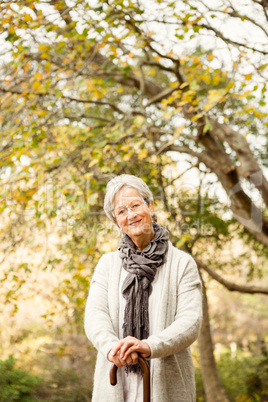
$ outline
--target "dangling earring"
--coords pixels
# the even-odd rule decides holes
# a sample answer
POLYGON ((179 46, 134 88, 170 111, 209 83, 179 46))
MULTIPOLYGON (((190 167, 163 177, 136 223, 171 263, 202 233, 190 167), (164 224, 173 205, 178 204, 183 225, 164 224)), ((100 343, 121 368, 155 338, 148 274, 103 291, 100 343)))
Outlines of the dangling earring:
POLYGON ((155 223, 157 223, 157 217, 155 213, 154 213, 152 217, 152 221, 153 225, 155 223))

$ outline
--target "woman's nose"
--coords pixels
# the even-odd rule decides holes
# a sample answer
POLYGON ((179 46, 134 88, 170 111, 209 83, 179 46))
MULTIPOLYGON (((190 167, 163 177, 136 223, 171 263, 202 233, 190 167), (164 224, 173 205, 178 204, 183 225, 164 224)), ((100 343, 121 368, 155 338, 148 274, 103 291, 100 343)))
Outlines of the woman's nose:
POLYGON ((128 215, 128 219, 130 219, 134 218, 137 214, 136 212, 128 209, 127 211, 128 215))

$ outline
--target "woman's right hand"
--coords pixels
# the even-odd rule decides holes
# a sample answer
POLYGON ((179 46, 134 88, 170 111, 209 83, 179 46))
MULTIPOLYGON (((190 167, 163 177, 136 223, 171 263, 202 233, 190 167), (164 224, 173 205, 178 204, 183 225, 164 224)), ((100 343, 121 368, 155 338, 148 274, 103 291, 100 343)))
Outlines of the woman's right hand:
POLYGON ((126 360, 124 360, 120 357, 121 353, 120 348, 115 355, 111 355, 111 350, 108 354, 108 360, 112 362, 118 367, 124 367, 122 366, 137 364, 138 362, 138 356, 137 352, 133 352, 128 356, 126 360))

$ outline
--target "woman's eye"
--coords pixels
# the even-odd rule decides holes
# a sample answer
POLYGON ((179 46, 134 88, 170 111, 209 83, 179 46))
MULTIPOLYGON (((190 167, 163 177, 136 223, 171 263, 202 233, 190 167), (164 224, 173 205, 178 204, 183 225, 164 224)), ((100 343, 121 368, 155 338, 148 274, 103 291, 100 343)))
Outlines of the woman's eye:
POLYGON ((122 215, 123 214, 125 210, 121 209, 123 210, 119 210, 118 215, 122 215))

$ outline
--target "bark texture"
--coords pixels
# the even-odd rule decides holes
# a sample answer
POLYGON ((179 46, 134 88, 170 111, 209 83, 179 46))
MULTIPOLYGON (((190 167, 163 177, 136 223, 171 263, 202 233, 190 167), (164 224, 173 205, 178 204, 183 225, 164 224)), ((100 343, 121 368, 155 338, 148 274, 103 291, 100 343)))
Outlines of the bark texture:
POLYGON ((202 374, 204 388, 205 390, 206 402, 229 402, 218 375, 216 364, 214 356, 213 345, 210 329, 209 316, 207 297, 206 292, 206 288, 202 277, 200 273, 203 286, 203 320, 201 329, 200 334, 198 340, 198 344, 200 356, 200 362, 202 374))

